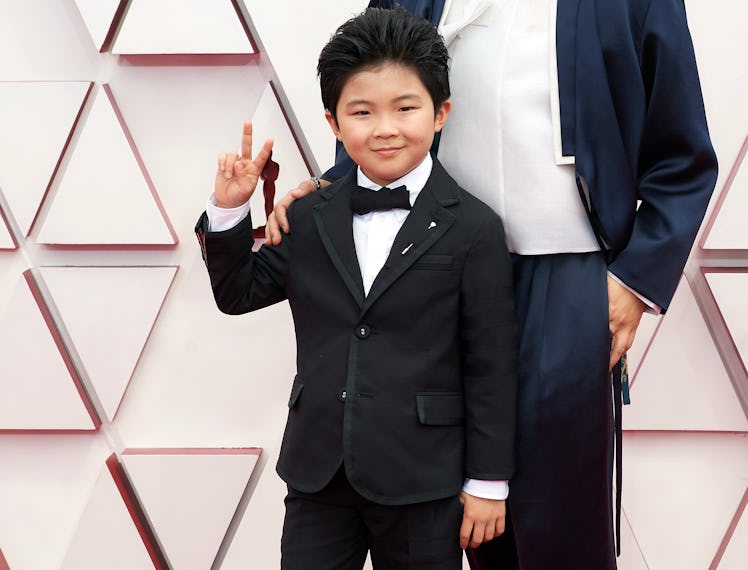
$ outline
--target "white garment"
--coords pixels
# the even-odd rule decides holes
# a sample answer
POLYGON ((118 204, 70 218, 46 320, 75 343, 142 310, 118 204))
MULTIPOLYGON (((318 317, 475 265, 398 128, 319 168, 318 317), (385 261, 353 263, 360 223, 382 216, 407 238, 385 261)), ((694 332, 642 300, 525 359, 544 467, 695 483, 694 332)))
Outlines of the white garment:
POLYGON ((555 0, 450 0, 439 26, 455 36, 450 45, 451 69, 452 111, 441 138, 439 156, 446 169, 459 183, 494 209, 503 219, 510 251, 526 255, 597 251, 599 247, 577 191, 573 158, 556 156, 560 138, 558 114, 556 81, 555 42, 555 0))

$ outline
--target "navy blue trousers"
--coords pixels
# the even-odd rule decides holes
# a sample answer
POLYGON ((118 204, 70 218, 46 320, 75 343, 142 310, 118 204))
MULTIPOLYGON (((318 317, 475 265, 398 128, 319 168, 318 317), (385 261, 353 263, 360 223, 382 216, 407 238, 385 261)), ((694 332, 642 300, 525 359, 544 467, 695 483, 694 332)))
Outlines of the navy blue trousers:
POLYGON ((514 568, 525 570, 611 570, 616 568, 614 546, 611 482, 613 442, 612 388, 608 366, 610 341, 608 324, 607 267, 601 253, 584 253, 535 256, 514 256, 515 294, 520 331, 518 412, 516 473, 511 483, 508 503, 509 525, 505 535, 467 554, 473 570, 504 570, 514 568))

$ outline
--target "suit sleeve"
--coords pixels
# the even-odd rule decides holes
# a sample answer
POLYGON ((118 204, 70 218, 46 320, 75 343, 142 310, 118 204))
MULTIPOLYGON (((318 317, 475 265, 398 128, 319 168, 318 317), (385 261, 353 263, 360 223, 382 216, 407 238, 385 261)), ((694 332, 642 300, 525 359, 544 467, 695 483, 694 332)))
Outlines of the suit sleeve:
MULTIPOLYGON (((260 309, 286 299, 286 284, 293 243, 290 234, 285 236, 281 244, 275 247, 262 246, 256 253, 252 251, 254 240, 251 216, 248 216, 233 228, 220 232, 208 232, 207 214, 203 213, 199 220, 195 229, 209 275, 216 304, 221 311, 228 314, 241 314, 260 309)), ((293 205, 289 210, 289 219, 292 219, 294 210, 293 205)))
POLYGON ((641 202, 636 214, 630 241, 610 265, 610 270, 627 285, 665 309, 671 300, 710 199, 717 178, 717 162, 708 131, 694 53, 682 0, 652 0, 642 30, 640 64, 647 102, 638 160, 638 197, 641 202))
POLYGON ((460 314, 463 384, 466 413, 466 440, 465 473, 470 479, 509 480, 514 472, 514 444, 517 380, 516 366, 517 354, 517 333, 513 293, 512 270, 501 223, 498 217, 492 213, 479 229, 477 238, 471 247, 464 267, 461 285, 460 314))

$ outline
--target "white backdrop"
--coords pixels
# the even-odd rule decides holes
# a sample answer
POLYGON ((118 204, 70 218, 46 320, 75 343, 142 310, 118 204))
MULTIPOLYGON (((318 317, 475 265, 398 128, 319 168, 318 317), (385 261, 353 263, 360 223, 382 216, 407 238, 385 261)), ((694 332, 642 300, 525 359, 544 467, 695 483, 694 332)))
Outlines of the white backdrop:
MULTIPOLYGON (((324 121, 315 74, 317 54, 335 27, 366 5, 366 0, 238 0, 0 0, 0 570, 176 568, 277 569, 285 487, 274 472, 295 358, 292 323, 285 303, 245 317, 227 317, 216 310, 191 229, 211 190, 217 153, 238 145, 243 119, 253 118, 257 137, 274 136, 279 167, 278 192, 332 164, 334 141, 324 121)), ((623 569, 743 569, 748 559, 748 423, 745 413, 748 396, 748 230, 743 218, 748 210, 748 66, 747 6, 742 0, 688 0, 711 132, 722 166, 713 203, 668 316, 646 317, 631 355, 633 404, 625 410, 623 569)), ((253 200, 253 218, 263 223, 261 192, 253 200)))

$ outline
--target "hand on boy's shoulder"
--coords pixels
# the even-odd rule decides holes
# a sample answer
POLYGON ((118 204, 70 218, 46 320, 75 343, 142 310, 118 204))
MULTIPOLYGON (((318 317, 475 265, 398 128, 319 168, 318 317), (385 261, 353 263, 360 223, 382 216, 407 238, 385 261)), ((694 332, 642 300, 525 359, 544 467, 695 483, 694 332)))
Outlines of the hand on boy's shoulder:
POLYGON ((254 191, 264 167, 271 154, 273 143, 271 139, 266 140, 256 157, 252 159, 252 123, 248 121, 244 123, 240 153, 233 152, 223 153, 218 157, 218 165, 215 182, 215 204, 221 208, 233 208, 246 203, 254 191))
POLYGON ((479 545, 503 534, 505 527, 506 505, 504 500, 480 498, 462 491, 460 498, 463 505, 463 517, 460 532, 460 546, 464 549, 469 546, 476 549, 479 545))
MULTIPOLYGON (((299 185, 285 194, 276 204, 273 211, 268 217, 265 229, 265 235, 266 243, 272 245, 279 245, 282 240, 283 233, 290 233, 290 227, 287 217, 287 211, 291 204, 296 200, 309 194, 317 189, 317 185, 313 179, 308 179, 299 183, 299 185)), ((321 188, 331 185, 331 183, 323 179, 318 179, 321 188)))

